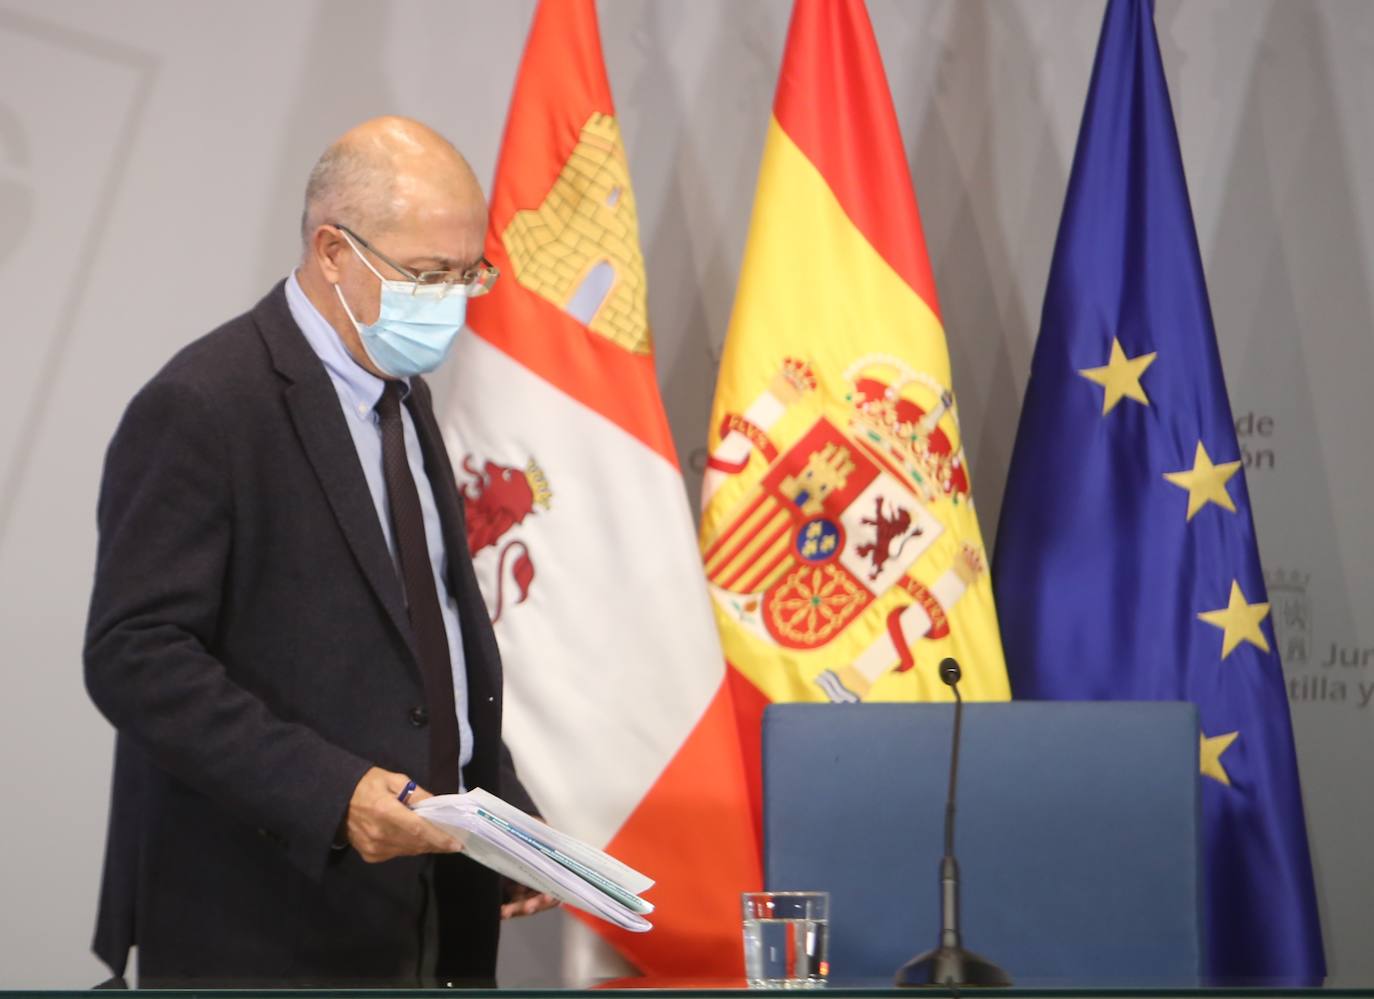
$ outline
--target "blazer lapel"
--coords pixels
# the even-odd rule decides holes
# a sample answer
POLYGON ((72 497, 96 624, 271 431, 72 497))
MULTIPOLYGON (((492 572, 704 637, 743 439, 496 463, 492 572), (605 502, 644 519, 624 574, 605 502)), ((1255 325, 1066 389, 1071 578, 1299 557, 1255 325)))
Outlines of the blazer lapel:
POLYGON ((329 376, 290 316, 281 283, 253 311, 276 370, 288 380, 284 397, 290 416, 336 520, 366 580, 418 664, 401 588, 351 436, 346 426, 337 395, 329 376))

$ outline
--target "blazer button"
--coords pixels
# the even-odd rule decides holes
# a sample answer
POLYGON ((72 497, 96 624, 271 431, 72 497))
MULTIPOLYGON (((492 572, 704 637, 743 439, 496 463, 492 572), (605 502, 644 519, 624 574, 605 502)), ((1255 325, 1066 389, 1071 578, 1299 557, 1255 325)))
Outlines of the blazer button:
POLYGON ((421 706, 417 706, 410 711, 409 718, 412 725, 417 728, 425 727, 428 723, 428 713, 425 707, 421 706))

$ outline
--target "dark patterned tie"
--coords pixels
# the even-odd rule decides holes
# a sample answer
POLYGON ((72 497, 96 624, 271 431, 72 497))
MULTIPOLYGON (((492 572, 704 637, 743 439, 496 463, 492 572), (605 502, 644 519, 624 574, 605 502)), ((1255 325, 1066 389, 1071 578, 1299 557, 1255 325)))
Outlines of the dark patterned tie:
POLYGON ((401 382, 388 381, 376 408, 380 418, 384 474, 389 503, 391 523, 408 610, 424 682, 430 739, 430 773, 427 789, 436 794, 460 790, 459 742, 449 648, 427 545, 421 503, 407 457, 400 405, 404 388, 401 382))

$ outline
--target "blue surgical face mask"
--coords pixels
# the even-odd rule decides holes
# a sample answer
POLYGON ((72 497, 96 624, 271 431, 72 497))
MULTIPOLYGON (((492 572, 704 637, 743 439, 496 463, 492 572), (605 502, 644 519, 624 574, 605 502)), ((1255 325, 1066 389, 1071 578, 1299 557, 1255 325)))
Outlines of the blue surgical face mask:
POLYGON ((381 283, 380 309, 377 320, 370 324, 359 323, 344 298, 338 284, 334 286, 343 307, 359 333, 365 353, 379 370, 393 378, 406 378, 434 371, 443 362, 465 321, 467 301, 466 287, 416 285, 410 282, 385 280, 349 238, 349 245, 381 283))

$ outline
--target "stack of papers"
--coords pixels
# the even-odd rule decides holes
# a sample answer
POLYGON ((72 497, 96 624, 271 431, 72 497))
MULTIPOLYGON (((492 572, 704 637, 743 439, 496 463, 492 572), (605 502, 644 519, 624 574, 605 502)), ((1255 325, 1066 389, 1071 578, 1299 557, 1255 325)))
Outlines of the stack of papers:
POLYGON ((653 905, 638 897, 655 882, 604 852, 556 830, 480 788, 465 793, 436 796, 413 805, 413 812, 457 838, 472 859, 518 882, 628 930, 644 933, 653 927, 644 917, 653 911, 653 905))

